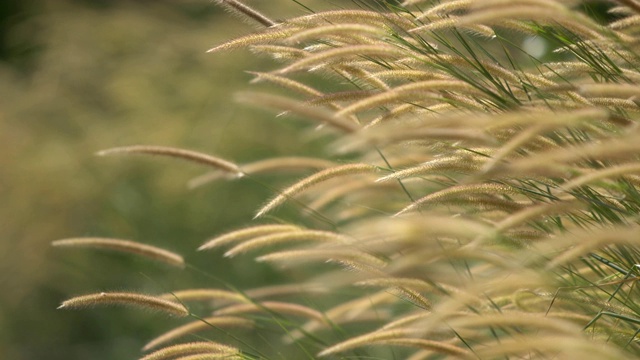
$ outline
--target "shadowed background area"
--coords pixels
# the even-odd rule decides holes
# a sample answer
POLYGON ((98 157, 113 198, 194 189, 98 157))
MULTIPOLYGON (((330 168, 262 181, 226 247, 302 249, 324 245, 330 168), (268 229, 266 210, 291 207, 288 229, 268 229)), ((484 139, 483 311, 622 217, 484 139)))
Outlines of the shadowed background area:
MULTIPOLYGON (((205 168, 165 158, 92 156, 96 151, 111 147, 136 144, 166 145, 198 150, 243 163, 280 153, 308 155, 315 146, 296 143, 297 122, 274 122, 272 115, 233 104, 233 92, 245 86, 252 77, 242 71, 268 69, 270 62, 243 51, 227 54, 205 54, 207 48, 253 29, 205 0, 173 1, 72 1, 6 0, 0 4, 0 194, 0 284, 0 359, 132 359, 145 342, 177 322, 156 314, 121 308, 74 311, 55 310, 61 301, 74 295, 111 290, 135 290, 156 293, 195 286, 222 286, 210 278, 189 270, 179 271, 155 263, 108 252, 54 249, 49 245, 52 240, 85 235, 131 239, 164 247, 185 254, 187 261, 209 273, 240 286, 257 286, 276 280, 274 272, 247 259, 226 260, 218 252, 198 253, 194 249, 208 238, 248 223, 257 207, 272 194, 267 188, 245 181, 214 184, 188 191, 187 180, 207 172, 205 168)), ((287 1, 277 6, 301 10, 287 1)))

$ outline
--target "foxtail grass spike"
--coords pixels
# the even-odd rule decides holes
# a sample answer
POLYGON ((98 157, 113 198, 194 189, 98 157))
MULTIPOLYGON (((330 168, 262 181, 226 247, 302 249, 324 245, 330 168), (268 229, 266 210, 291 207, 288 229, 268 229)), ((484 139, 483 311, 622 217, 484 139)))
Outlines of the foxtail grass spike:
POLYGON ((57 240, 52 242, 52 246, 56 247, 87 248, 105 249, 135 254, 175 266, 184 267, 185 264, 182 256, 161 248, 128 240, 105 238, 92 238, 73 238, 57 240))
POLYGON ((64 301, 57 309, 70 309, 85 308, 100 305, 125 305, 162 312, 175 316, 182 317, 186 317, 189 313, 188 309, 181 304, 161 298, 152 296, 135 293, 113 292, 103 292, 93 294, 85 295, 72 298, 64 301))

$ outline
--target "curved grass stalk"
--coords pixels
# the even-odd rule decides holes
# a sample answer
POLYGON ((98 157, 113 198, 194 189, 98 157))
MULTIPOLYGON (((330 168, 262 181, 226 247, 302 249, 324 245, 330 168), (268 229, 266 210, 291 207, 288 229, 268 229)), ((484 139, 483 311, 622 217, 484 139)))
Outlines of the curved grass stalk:
POLYGON ((582 95, 588 97, 621 98, 631 98, 635 99, 640 97, 640 86, 628 84, 586 84, 578 87, 578 92, 582 95))
POLYGON ((425 215, 409 214, 401 217, 383 218, 376 218, 375 221, 364 220, 359 223, 355 223, 350 231, 355 238, 363 239, 364 244, 374 244, 375 239, 381 239, 385 242, 394 242, 394 241, 411 243, 424 241, 425 238, 429 236, 462 239, 472 239, 482 234, 491 234, 494 228, 479 219, 469 219, 462 217, 455 217, 434 213, 430 213, 425 215))
POLYGON ((353 114, 364 110, 396 101, 411 101, 415 98, 430 97, 442 91, 462 92, 466 94, 477 94, 477 90, 465 82, 454 80, 426 80, 399 86, 382 93, 374 95, 359 101, 355 102, 336 113, 337 116, 344 116, 353 114))
MULTIPOLYGON (((453 0, 455 1, 450 1, 430 7, 417 16, 417 19, 422 20, 434 16, 448 15, 448 14, 462 10, 468 10, 474 2, 473 0, 453 0)), ((415 1, 405 1, 404 4, 406 6, 415 3, 415 1)))
POLYGON ((510 139, 506 144, 499 148, 497 152, 492 155, 491 159, 483 164, 481 172, 484 173, 491 173, 495 166, 501 162, 511 153, 516 150, 521 149, 524 145, 540 135, 540 133, 553 129, 555 126, 548 124, 537 124, 539 125, 534 125, 528 129, 522 131, 517 135, 510 139))
POLYGON ((321 190, 318 195, 316 195, 314 200, 307 205, 308 208, 318 211, 328 206, 333 202, 346 197, 352 194, 355 194, 366 190, 377 191, 376 189, 389 188, 397 189, 397 183, 381 184, 373 184, 369 179, 365 178, 356 180, 356 179, 321 190))
MULTIPOLYGON (((329 168, 337 164, 325 159, 306 157, 276 157, 257 161, 245 164, 238 165, 244 175, 253 175, 265 173, 296 170, 319 169, 329 168)), ((213 171, 190 180, 188 184, 189 188, 195 188, 216 180, 222 178, 229 178, 227 173, 219 171, 213 171)))
POLYGON ((342 117, 337 116, 333 113, 323 109, 311 108, 305 104, 285 97, 261 93, 241 93, 236 96, 236 100, 242 103, 289 112, 320 122, 322 124, 327 124, 340 130, 347 133, 351 133, 359 130, 360 126, 349 120, 342 117))
POLYGON ((329 291, 327 287, 320 284, 288 284, 286 285, 275 285, 252 289, 241 292, 237 292, 225 290, 208 288, 179 290, 171 293, 164 294, 158 297, 168 300, 173 300, 177 299, 181 302, 197 301, 200 302, 206 301, 215 303, 215 305, 233 303, 243 303, 252 302, 253 300, 277 296, 291 296, 297 294, 326 293, 329 291))
POLYGON ((615 161, 633 158, 633 154, 640 150, 640 143, 637 135, 633 134, 625 137, 608 139, 598 142, 592 142, 570 147, 568 146, 554 149, 536 154, 537 156, 520 159, 499 170, 502 172, 508 172, 515 174, 535 173, 542 175, 562 169, 567 169, 567 167, 562 165, 589 159, 603 161, 615 161))
POLYGON ((216 46, 209 49, 206 53, 213 53, 215 52, 232 50, 240 48, 244 48, 253 45, 261 45, 275 42, 279 40, 285 39, 295 33, 300 28, 292 27, 287 27, 280 25, 278 25, 273 27, 268 31, 252 34, 235 39, 216 46))
POLYGON ((413 334, 417 331, 412 331, 401 329, 391 330, 377 331, 352 338, 327 348, 317 354, 320 357, 324 357, 353 349, 362 346, 366 346, 378 341, 396 338, 413 334))
POLYGON ((460 185, 447 188, 428 195, 419 199, 410 205, 397 212, 394 216, 399 216, 405 213, 418 209, 418 208, 431 203, 437 203, 446 199, 452 196, 465 196, 479 194, 493 194, 497 193, 502 194, 517 194, 517 191, 513 188, 509 186, 501 184, 484 183, 480 184, 460 185))
POLYGON ((232 305, 228 306, 214 312, 214 315, 221 316, 235 315, 259 312, 275 313, 280 315, 284 314, 298 316, 310 319, 317 321, 324 322, 325 318, 321 312, 299 304, 285 302, 271 301, 263 301, 265 302, 232 305))
POLYGON ((487 132, 475 129, 455 128, 412 128, 396 130, 390 133, 385 133, 381 127, 379 128, 370 128, 368 131, 360 133, 356 136, 347 138, 338 144, 338 149, 342 152, 348 152, 365 147, 370 147, 371 145, 382 146, 414 140, 423 140, 458 141, 464 144, 475 145, 495 145, 498 141, 487 132))
POLYGON ((250 81, 253 83, 257 83, 261 81, 268 81, 275 84, 279 85, 287 89, 292 90, 303 95, 318 97, 325 95, 325 94, 309 86, 302 83, 283 76, 278 75, 269 73, 253 72, 247 72, 257 77, 250 81))
POLYGON ((129 146, 113 148, 97 152, 96 155, 101 156, 105 156, 123 154, 145 154, 165 156, 174 157, 202 164, 214 167, 232 174, 239 177, 243 175, 237 165, 229 161, 202 153, 188 150, 162 146, 138 145, 129 146))
POLYGON ((180 344, 169 346, 153 352, 140 358, 139 360, 162 360, 191 355, 200 354, 219 355, 225 358, 235 355, 239 355, 240 351, 237 348, 222 344, 210 341, 204 341, 200 342, 195 342, 180 344))
POLYGON ((575 200, 569 200, 567 201, 560 201, 529 206, 519 211, 514 213, 500 221, 495 227, 496 231, 501 232, 518 226, 526 222, 541 216, 548 216, 556 214, 560 214, 583 209, 585 205, 579 201, 575 200))
POLYGON ((535 21, 550 24, 557 23, 576 34, 589 39, 603 39, 607 38, 601 34, 607 33, 603 27, 599 26, 585 16, 569 10, 561 5, 551 7, 533 6, 527 6, 513 3, 505 6, 495 7, 474 11, 468 15, 461 18, 458 24, 461 26, 473 24, 496 25, 500 25, 503 19, 535 21))
POLYGON ((385 261, 379 258, 361 251, 346 249, 334 249, 313 248, 309 249, 294 250, 275 252, 261 256, 255 259, 260 262, 269 262, 302 263, 313 261, 335 262, 342 263, 349 265, 353 263, 358 266, 370 267, 374 269, 382 268, 386 265, 385 261))
POLYGON ((598 181, 605 179, 618 177, 622 177, 626 175, 640 172, 640 164, 634 163, 630 163, 617 166, 610 167, 590 172, 576 178, 572 179, 561 185, 560 189, 565 192, 568 192, 576 188, 598 181))
MULTIPOLYGON (((377 125, 400 118, 404 115, 411 114, 415 114, 420 113, 420 109, 416 105, 411 103, 401 104, 397 106, 394 106, 386 111, 386 112, 370 121, 367 125, 364 126, 364 129, 368 129, 377 125)), ((424 112, 428 113, 432 112, 437 113, 441 111, 446 111, 451 109, 451 105, 447 104, 437 104, 430 106, 426 107, 424 112)))
POLYGON ((382 13, 374 11, 360 10, 348 10, 340 10, 326 11, 310 15, 294 18, 287 21, 288 24, 310 28, 314 27, 320 24, 347 23, 351 23, 356 22, 360 24, 366 24, 376 26, 384 25, 391 26, 396 26, 405 30, 411 28, 415 25, 409 16, 404 16, 400 13, 382 13))
MULTIPOLYGON (((311 99, 308 103, 315 105, 331 104, 337 102, 344 102, 349 101, 358 100, 369 97, 377 92, 365 90, 356 90, 358 91, 335 92, 331 94, 325 95, 311 99)), ((342 107, 336 107, 336 110, 340 110, 342 107)))
POLYGON ((494 358, 510 356, 525 356, 534 352, 546 356, 556 356, 565 352, 569 346, 572 350, 572 354, 582 357, 613 360, 626 357, 620 351, 611 346, 604 346, 599 343, 584 338, 572 336, 542 335, 537 336, 521 336, 515 337, 501 341, 499 345, 492 346, 477 350, 477 356, 481 358, 494 358))
POLYGON ((345 302, 324 312, 325 321, 321 322, 317 321, 310 321, 303 325, 300 330, 293 331, 288 338, 291 342, 297 340, 305 336, 304 334, 314 333, 320 330, 331 326, 363 320, 369 320, 367 315, 371 312, 378 314, 378 319, 385 319, 384 314, 377 307, 396 302, 397 297, 386 291, 382 291, 377 293, 345 302))
POLYGON ((276 25, 277 23, 258 11, 252 8, 241 2, 234 0, 216 0, 216 3, 220 4, 226 9, 246 19, 254 21, 264 26, 269 27, 276 25))
POLYGON ((244 360, 248 357, 246 355, 224 354, 194 354, 178 358, 176 359, 183 360, 218 360, 223 359, 240 360, 244 360))
POLYGON ((439 341, 416 338, 395 338, 375 342, 376 345, 386 345, 410 347, 414 348, 430 350, 436 353, 450 357, 462 359, 477 359, 477 356, 470 351, 459 346, 453 345, 446 341, 439 341))
POLYGON ((464 24, 461 22, 459 17, 449 15, 449 16, 435 20, 411 30, 413 32, 421 31, 430 32, 455 29, 460 28, 470 31, 475 34, 490 38, 495 37, 496 35, 494 30, 488 26, 476 24, 464 24))
POLYGON ((623 30, 627 28, 634 27, 636 27, 640 25, 640 15, 632 15, 619 20, 613 22, 608 25, 609 28, 613 30, 623 30))
POLYGON ((297 61, 284 68, 277 71, 276 74, 282 75, 297 71, 306 70, 320 66, 326 66, 332 63, 343 63, 346 58, 357 59, 366 56, 381 56, 388 58, 394 56, 401 57, 406 55, 406 51, 402 49, 389 45, 383 44, 375 44, 373 45, 357 45, 345 47, 340 47, 313 54, 303 59, 297 61))
MULTIPOLYGON (((455 73, 451 73, 450 66, 459 67, 472 71, 477 71, 477 67, 481 67, 488 75, 508 82, 515 85, 522 82, 517 73, 497 64, 492 63, 479 59, 475 62, 471 62, 464 56, 441 53, 416 55, 410 63, 418 65, 433 64, 450 74, 457 77, 455 73)), ((537 86, 551 86, 556 85, 554 82, 545 78, 536 76, 532 74, 527 74, 528 79, 532 81, 537 86)))
POLYGON ((355 284, 359 286, 377 286, 388 287, 396 290, 402 294, 400 295, 406 297, 418 307, 422 309, 431 309, 432 305, 430 300, 429 300, 419 292, 427 290, 433 290, 433 286, 419 279, 399 278, 392 277, 388 278, 376 278, 369 280, 361 281, 355 284))
POLYGON ((339 37, 349 37, 355 34, 374 37, 376 40, 380 37, 385 35, 389 32, 383 27, 374 26, 355 23, 347 23, 345 24, 332 24, 325 26, 316 27, 301 31, 286 39, 286 43, 293 45, 308 40, 314 40, 329 35, 335 35, 339 37))
POLYGON ((329 292, 330 287, 327 284, 310 282, 306 282, 301 284, 295 284, 273 285, 251 289, 244 292, 246 296, 252 299, 258 299, 277 296, 288 296, 298 294, 311 294, 316 293, 320 294, 329 292))
POLYGON ((275 233, 297 231, 302 230, 299 226, 284 224, 269 224, 265 225, 259 225, 230 232, 209 240, 199 247, 198 250, 205 250, 235 242, 239 242, 248 238, 257 237, 275 233))
POLYGON ((332 161, 319 158, 305 157, 276 157, 241 165, 243 171, 248 174, 257 174, 294 169, 315 169, 322 170, 336 165, 336 163, 332 161))
POLYGON ((246 297, 241 294, 232 291, 217 289, 206 289, 192 289, 180 290, 161 295, 161 298, 169 300, 177 299, 181 302, 196 301, 222 301, 243 302, 247 301, 246 297))
POLYGON ((590 97, 592 98, 588 98, 589 102, 597 106, 601 106, 609 108, 613 110, 617 108, 619 109, 623 109, 626 111, 633 111, 635 112, 640 111, 640 106, 630 99, 603 98, 596 98, 590 97))
POLYGON ((285 243, 307 241, 335 243, 342 244, 352 242, 349 238, 343 235, 325 231, 303 230, 284 233, 271 234, 258 237, 245 241, 240 244, 233 247, 224 254, 225 257, 232 257, 260 248, 285 243))
POLYGON ((170 315, 181 317, 185 317, 189 315, 189 311, 184 305, 158 297, 135 293, 113 292, 103 292, 75 297, 64 301, 57 309, 71 309, 91 307, 98 305, 120 305, 131 306, 166 313, 170 315))
POLYGON ((259 218, 285 202, 286 201, 313 186, 324 181, 338 177, 372 172, 376 170, 375 166, 367 164, 349 164, 332 167, 319 172, 304 179, 285 189, 277 196, 260 209, 254 218, 259 218))
POLYGON ((615 1, 623 5, 626 10, 631 12, 632 13, 640 13, 640 4, 639 4, 633 0, 617 0, 615 1))
POLYGON ((547 268, 552 269, 578 259, 582 256, 605 246, 615 245, 634 244, 637 240, 637 236, 639 230, 637 226, 631 226, 627 227, 620 227, 612 229, 605 229, 594 232, 583 232, 561 239, 573 245, 547 263, 547 268))
POLYGON ((258 45, 252 45, 248 48, 254 53, 262 55, 268 55, 276 60, 284 61, 288 61, 300 59, 308 56, 309 52, 305 50, 293 47, 280 45, 268 44, 262 44, 258 45))
POLYGON ((212 329, 231 327, 253 327, 254 322, 250 320, 233 316, 212 316, 180 326, 161 335, 150 341, 143 347, 143 351, 148 351, 156 348, 162 345, 185 336, 212 329))
POLYGON ((429 69, 390 69, 386 70, 382 70, 373 73, 369 76, 381 79, 392 79, 408 81, 411 80, 449 80, 451 81, 456 80, 448 74, 439 72, 429 69))
POLYGON ((476 357, 469 351, 446 342, 429 340, 425 339, 402 337, 408 335, 406 331, 390 330, 375 332, 351 339, 328 348, 317 354, 320 357, 331 355, 358 347, 372 345, 391 345, 406 346, 434 350, 439 353, 463 359, 475 359, 476 357))
POLYGON ((414 176, 419 176, 429 174, 435 172, 465 172, 469 173, 480 169, 480 165, 476 162, 477 158, 466 156, 452 156, 450 157, 438 158, 419 165, 395 172, 389 175, 377 179, 376 182, 385 182, 391 180, 403 179, 414 176))
POLYGON ((530 328, 538 330, 548 330, 561 336, 574 334, 580 329, 577 325, 561 319, 556 319, 538 316, 539 314, 533 314, 522 312, 510 311, 497 314, 488 313, 483 315, 475 316, 472 315, 457 317, 448 321, 451 326, 461 331, 465 328, 485 328, 492 326, 503 328, 519 329, 522 333, 525 329, 530 328))
POLYGON ((57 240, 52 242, 52 246, 57 247, 79 247, 105 249, 134 254, 179 267, 184 267, 185 264, 182 256, 173 252, 154 246, 140 243, 128 240, 105 238, 91 238, 73 238, 57 240))
POLYGON ((358 62, 354 61, 350 61, 342 64, 337 64, 332 67, 332 69, 342 76, 353 81, 359 81, 372 88, 372 89, 387 90, 390 88, 388 84, 381 80, 371 76, 371 72, 374 70, 367 70, 363 67, 360 67, 358 62))

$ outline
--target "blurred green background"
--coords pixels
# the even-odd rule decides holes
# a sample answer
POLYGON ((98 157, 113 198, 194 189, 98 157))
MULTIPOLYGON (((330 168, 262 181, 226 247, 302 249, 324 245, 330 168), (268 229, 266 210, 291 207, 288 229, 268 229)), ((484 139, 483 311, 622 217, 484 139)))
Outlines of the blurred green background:
MULTIPOLYGON (((242 163, 278 154, 309 155, 315 145, 296 142, 297 122, 273 121, 273 115, 234 104, 233 93, 246 87, 251 76, 243 71, 274 68, 270 60, 256 57, 246 50, 227 54, 205 54, 207 48, 254 29, 218 8, 208 0, 153 1, 77 0, 3 0, 0 4, 0 267, 0 358, 12 360, 35 359, 133 359, 147 340, 177 324, 173 319, 131 309, 111 308, 77 311, 55 310, 61 301, 71 296, 107 290, 134 290, 155 293, 191 287, 222 286, 207 277, 188 270, 180 271, 155 263, 106 252, 52 249, 49 244, 54 239, 83 236, 117 237, 155 244, 184 254, 188 262, 244 288, 279 280, 276 273, 247 259, 225 260, 218 252, 198 253, 194 249, 209 237, 250 223, 254 210, 271 195, 269 190, 246 181, 222 182, 188 191, 186 181, 208 170, 194 165, 169 159, 150 157, 94 157, 95 151, 120 145, 145 144, 176 146, 202 151, 242 163)), ((278 5, 270 3, 268 13, 286 16, 285 9, 301 14, 302 10, 285 0, 278 5)), ((269 183, 285 182, 285 178, 274 178, 269 183)))

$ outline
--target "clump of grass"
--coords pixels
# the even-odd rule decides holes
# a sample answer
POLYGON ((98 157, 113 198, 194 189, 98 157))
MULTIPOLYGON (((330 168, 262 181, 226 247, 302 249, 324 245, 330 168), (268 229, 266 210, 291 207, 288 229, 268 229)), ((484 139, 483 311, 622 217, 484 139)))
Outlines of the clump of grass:
MULTIPOLYGON (((296 269, 300 284, 273 289, 193 289, 174 293, 182 301, 209 301, 214 315, 182 326, 149 343, 147 351, 196 331, 222 326, 230 318, 261 331, 280 331, 282 347, 296 342, 299 357, 340 356, 346 358, 554 358, 619 359, 640 355, 638 288, 640 249, 636 241, 640 216, 639 137, 640 51, 636 37, 639 27, 640 6, 633 0, 609 2, 612 20, 602 25, 580 9, 581 1, 528 0, 446 1, 353 1, 354 8, 314 13, 276 22, 238 1, 221 2, 267 28, 211 48, 211 52, 245 48, 277 59, 279 66, 269 73, 254 73, 256 83, 270 83, 294 92, 290 97, 255 91, 237 96, 242 102, 314 121, 317 130, 333 140, 326 159, 275 159, 242 166, 203 154, 163 147, 129 147, 106 152, 170 155, 216 167, 206 180, 221 179, 220 172, 252 181, 262 172, 304 167, 318 170, 281 190, 255 216, 276 220, 226 233, 205 243, 199 250, 228 246, 228 257, 257 251, 256 259, 296 269), (553 51, 534 57, 518 44, 522 38, 541 38, 553 51), (315 88, 297 77, 302 72, 333 79, 327 89, 315 88), (298 210, 291 215, 277 210, 286 205, 298 210)), ((284 355, 254 343, 232 344, 243 358, 278 358, 284 355)))

